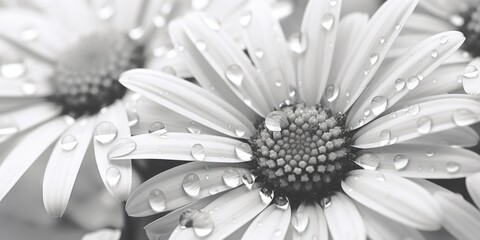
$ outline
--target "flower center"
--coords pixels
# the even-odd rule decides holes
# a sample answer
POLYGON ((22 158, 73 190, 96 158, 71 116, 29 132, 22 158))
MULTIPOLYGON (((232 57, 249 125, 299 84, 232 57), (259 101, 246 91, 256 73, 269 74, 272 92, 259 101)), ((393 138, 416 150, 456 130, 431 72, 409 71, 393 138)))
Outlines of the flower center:
POLYGON ((457 15, 452 16, 450 20, 452 24, 456 26, 460 32, 461 31, 465 35, 466 39, 465 43, 462 45, 464 50, 468 51, 473 57, 480 56, 480 6, 475 5, 468 8, 466 8, 457 15))
POLYGON ((78 43, 67 50, 59 57, 52 80, 55 90, 52 100, 62 106, 64 113, 77 117, 87 114, 95 114, 103 107, 110 105, 116 100, 122 98, 127 90, 118 82, 119 75, 128 69, 141 67, 144 63, 143 46, 137 44, 125 35, 111 31, 97 33, 86 36, 79 40, 78 43))
POLYGON ((253 173, 258 175, 257 179, 261 179, 265 186, 271 188, 277 194, 288 196, 290 200, 306 197, 323 198, 333 191, 340 190, 340 181, 344 174, 354 167, 352 163, 353 155, 349 146, 347 134, 343 126, 343 115, 334 116, 329 109, 319 106, 307 107, 302 103, 298 103, 292 106, 285 106, 280 110, 269 113, 264 122, 258 125, 256 135, 252 137, 251 142, 253 153, 253 161, 256 167, 253 173))

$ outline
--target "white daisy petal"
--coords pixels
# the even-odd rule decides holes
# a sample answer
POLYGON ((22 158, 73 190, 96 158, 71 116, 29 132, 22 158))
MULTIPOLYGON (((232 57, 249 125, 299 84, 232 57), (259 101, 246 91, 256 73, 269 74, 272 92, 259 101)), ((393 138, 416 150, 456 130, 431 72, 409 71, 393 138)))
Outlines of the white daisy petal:
POLYGON ((298 60, 298 89, 302 99, 309 105, 313 105, 320 102, 326 87, 330 70, 335 45, 341 6, 342 1, 336 0, 334 1, 311 1, 307 4, 301 26, 301 41, 304 48, 298 60))
POLYGON ((366 231, 365 226, 363 220, 355 206, 351 200, 345 195, 337 191, 333 196, 331 196, 324 206, 325 215, 328 226, 333 239, 340 239, 351 240, 366 239, 366 231))
POLYGON ((346 178, 342 182, 342 189, 351 197, 362 204, 394 220, 415 228, 425 230, 436 230, 440 228, 441 219, 437 212, 437 209, 433 198, 426 190, 414 183, 399 176, 388 173, 382 173, 371 171, 359 170, 355 170, 348 173, 346 178))
POLYGON ((460 12, 461 9, 466 7, 466 5, 470 2, 475 2, 476 4, 476 0, 463 0, 460 2, 454 2, 447 0, 422 0, 421 2, 420 0, 419 8, 442 19, 450 19, 451 16, 460 12))
POLYGON ((269 6, 264 2, 252 2, 249 8, 251 16, 250 23, 245 28, 245 32, 246 44, 249 55, 259 71, 260 76, 264 79, 273 96, 273 103, 275 107, 289 98, 290 85, 295 83, 295 71, 291 57, 287 47, 285 37, 278 21, 273 16, 269 6))
MULTIPOLYGON (((430 37, 432 35, 419 33, 420 34, 407 34, 398 36, 392 46, 389 50, 386 56, 385 63, 388 63, 394 60, 399 57, 407 51, 413 46, 430 37)), ((382 72, 383 72, 383 68, 381 68, 377 71, 382 72)))
POLYGON ((67 120, 63 117, 59 117, 59 118, 49 121, 28 132, 23 135, 20 135, 18 139, 18 143, 13 147, 0 165, 0 201, 6 195, 19 179, 42 153, 57 139, 68 126, 67 120))
POLYGON ((121 101, 117 101, 117 102, 108 107, 105 111, 98 114, 97 123, 95 130, 93 143, 95 152, 95 157, 99 173, 107 190, 120 200, 125 200, 129 197, 132 185, 132 165, 130 160, 116 161, 110 161, 107 156, 108 151, 112 144, 114 139, 119 139, 127 137, 130 137, 130 131, 128 119, 125 107, 121 101))
POLYGON ((33 56, 38 57, 51 63, 55 61, 56 57, 67 45, 73 41, 69 38, 64 26, 50 16, 36 12, 32 10, 18 9, 3 9, 0 13, 0 36, 5 40, 17 47, 33 56), (18 19, 22 19, 22 21, 18 21, 18 19))
POLYGON ((325 218, 325 214, 322 208, 316 203, 302 202, 301 204, 295 212, 292 217, 291 224, 294 230, 292 232, 293 239, 309 239, 328 240, 328 231, 327 222, 325 218))
POLYGON ((290 222, 291 214, 290 204, 287 205, 285 209, 272 204, 260 213, 253 221, 249 226, 245 233, 243 234, 242 239, 248 240, 249 239, 283 239, 287 232, 288 226, 290 222))
POLYGON ((96 231, 85 234, 82 238, 82 240, 119 240, 121 236, 121 230, 115 229, 101 229, 96 231))
POLYGON ((475 95, 479 95, 480 93, 480 76, 479 72, 480 64, 480 58, 476 58, 468 64, 465 68, 463 72, 462 81, 463 79, 463 87, 466 93, 468 94, 475 95))
MULTIPOLYGON (((202 86, 210 91, 214 88, 213 92, 218 95, 238 106, 247 105, 258 114, 264 116, 274 108, 271 96, 271 91, 267 86, 263 79, 258 74, 248 58, 235 42, 224 32, 220 30, 216 31, 206 26, 202 17, 194 15, 182 20, 176 20, 169 25, 170 34, 176 47, 181 53, 193 74, 202 86), (232 94, 244 102, 239 105, 238 100, 232 101, 232 94), (185 50, 181 51, 183 47, 185 50)), ((209 18, 203 15, 203 19, 209 18)))
POLYGON ((170 75, 145 69, 138 69, 125 72, 121 75, 120 82, 128 88, 154 101, 206 126, 233 137, 243 137, 247 138, 253 134, 254 130, 253 124, 239 111, 221 99, 202 88, 196 85, 170 75))
POLYGON ((406 23, 402 32, 402 34, 412 34, 416 33, 427 34, 435 34, 455 29, 455 27, 451 24, 444 20, 430 15, 414 12, 410 17, 406 23))
POLYGON ((144 227, 148 235, 156 237, 153 239, 159 239, 168 238, 174 229, 178 226, 180 217, 184 210, 189 209, 202 209, 214 200, 219 197, 223 193, 219 193, 219 194, 204 198, 200 199, 199 200, 185 206, 177 209, 162 217, 150 223, 144 227))
POLYGON ((480 207, 480 185, 478 184, 480 181, 480 173, 477 173, 466 177, 466 185, 469 194, 477 206, 478 207, 480 207))
POLYGON ((362 217, 364 221, 367 232, 368 237, 373 240, 379 240, 388 239, 394 237, 397 239, 415 239, 420 240, 425 239, 420 232, 413 228, 404 225, 398 222, 392 220, 362 205, 357 203, 356 206, 362 217))
POLYGON ((41 103, 35 105, 10 112, 5 113, 0 115, 0 143, 1 143, 13 136, 16 133, 24 131, 30 128, 55 117, 62 111, 58 106, 50 103, 41 103))
POLYGON ((183 78, 188 78, 193 76, 190 71, 183 61, 177 53, 175 49, 171 49, 165 56, 155 56, 146 61, 146 68, 167 73, 183 78))
POLYGON ((231 191, 220 197, 202 209, 202 212, 206 214, 197 223, 193 221, 193 227, 182 229, 178 226, 171 235, 170 239, 195 239, 208 236, 209 239, 223 239, 241 227, 246 223, 252 219, 268 206, 271 201, 273 196, 262 196, 263 192, 258 188, 252 190, 242 187, 231 191))
POLYGON ((79 170, 88 147, 91 141, 95 119, 93 118, 84 118, 79 120, 66 131, 62 135, 57 142, 50 156, 45 172, 43 182, 43 200, 45 208, 50 215, 54 217, 61 217, 65 211, 79 170))
POLYGON ((346 112, 354 103, 365 88, 383 61, 386 55, 407 19, 414 9, 418 0, 399 1, 388 1, 380 7, 378 11, 373 15, 365 32, 363 37, 360 37, 356 45, 358 48, 356 53, 350 56, 350 61, 344 62, 339 75, 336 81, 335 87, 339 88, 339 93, 338 97, 335 101, 335 112, 346 112))
POLYGON ((439 95, 415 100, 404 104, 408 107, 398 110, 398 106, 393 108, 391 113, 375 120, 360 129, 353 137, 354 145, 359 148, 369 148, 389 145, 406 141, 428 134, 442 131, 461 126, 465 126, 473 124, 480 120, 480 102, 475 97, 462 94, 452 94, 448 95, 439 95))
POLYGON ((247 165, 239 165, 211 163, 195 162, 179 166, 161 173, 151 178, 141 185, 132 193, 127 202, 126 207, 127 213, 131 216, 143 216, 152 215, 157 213, 175 209, 201 198, 216 194, 240 185, 242 184, 241 178, 246 170, 241 168, 247 165))
MULTIPOLYGON (((6 97, 8 102, 8 98, 25 98, 46 97, 52 94, 52 87, 48 82, 52 72, 51 66, 42 63, 32 58, 26 57, 17 57, 19 58, 12 57, 12 60, 4 59, 0 67, 0 97, 6 97)), ((3 104, 4 99, 2 99, 3 104)))
POLYGON ((137 135, 130 138, 122 138, 112 144, 107 156, 112 160, 117 159, 162 159, 188 161, 198 161, 215 162, 234 163, 251 161, 252 151, 249 145, 238 140, 230 138, 211 135, 183 133, 166 133, 159 129, 159 132, 155 132, 148 134, 137 135))
POLYGON ((0 96, 0 113, 4 114, 3 113, 12 111, 30 106, 42 101, 42 99, 36 98, 1 98, 0 96))
POLYGON ((50 15, 55 17, 57 22, 60 22, 66 25, 70 31, 70 32, 78 36, 83 34, 87 34, 92 32, 96 28, 98 23, 94 13, 88 4, 88 1, 79 0, 75 0, 67 2, 60 0, 50 0, 48 1, 43 1, 47 3, 44 7, 43 5, 45 11, 50 15))
POLYGON ((450 129, 444 131, 438 132, 431 134, 422 136, 405 142, 410 143, 422 144, 426 143, 433 144, 437 144, 460 147, 472 147, 478 144, 480 138, 477 132, 473 128, 469 127, 458 127, 450 129))
POLYGON ((458 49, 465 39, 461 32, 446 32, 435 35, 421 42, 413 47, 392 63, 380 74, 372 79, 369 86, 361 95, 352 108, 350 113, 347 118, 347 125, 355 129, 368 123, 374 119, 397 102, 411 90, 415 89, 419 84, 423 84, 422 80, 445 61, 452 53, 458 49))
POLYGON ((380 148, 364 150, 360 151, 356 156, 358 156, 355 161, 361 166, 366 163, 367 167, 372 166, 377 166, 377 171, 388 172, 405 177, 414 178, 446 179, 453 178, 459 178, 467 176, 480 171, 480 156, 474 152, 462 148, 421 143, 403 143, 380 148))

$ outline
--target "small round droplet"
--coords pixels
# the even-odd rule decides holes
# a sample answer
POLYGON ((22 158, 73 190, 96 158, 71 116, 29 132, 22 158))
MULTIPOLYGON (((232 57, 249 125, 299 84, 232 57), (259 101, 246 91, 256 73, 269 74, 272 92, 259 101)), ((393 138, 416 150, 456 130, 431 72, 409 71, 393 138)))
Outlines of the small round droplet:
POLYGON ((139 116, 137 112, 131 111, 127 111, 127 115, 129 123, 130 128, 131 127, 136 125, 137 123, 138 125, 139 120, 139 116))
POLYGON ((422 116, 424 117, 420 117, 417 121, 417 131, 422 134, 427 134, 431 132, 433 120, 430 117, 426 116, 422 116))
POLYGON ((77 138, 73 135, 71 134, 67 134, 62 137, 60 145, 63 150, 66 151, 70 151, 74 149, 77 146, 78 142, 77 138))
POLYGON ((326 87, 325 92, 325 97, 326 97, 328 102, 332 102, 336 100, 338 98, 339 92, 339 88, 334 85, 330 85, 326 87))
POLYGON ((243 137, 245 135, 245 131, 243 127, 236 127, 234 131, 235 131, 235 135, 238 137, 243 137))
POLYGON ((256 57, 260 59, 263 58, 264 54, 264 51, 260 49, 257 49, 254 54, 255 54, 256 57))
POLYGON ((106 169, 105 176, 108 183, 111 187, 115 186, 120 182, 121 176, 120 170, 116 167, 110 167, 106 169))
POLYGON ((192 146, 191 153, 192 156, 195 160, 199 161, 201 161, 205 160, 205 149, 203 145, 199 144, 195 144, 192 146))
POLYGON ((96 126, 94 134, 94 139, 100 143, 102 144, 106 144, 111 142, 116 138, 117 134, 117 129, 111 122, 107 121, 103 121, 96 126))
POLYGON ((148 202, 153 211, 158 212, 156 213, 164 211, 166 208, 166 198, 164 192, 159 189, 155 189, 151 191, 150 192, 148 202))
POLYGON ((265 119, 265 127, 269 130, 274 132, 278 132, 289 125, 288 119, 283 111, 273 111, 268 114, 265 119))
POLYGON ((261 199, 263 203, 268 204, 273 200, 274 196, 274 192, 270 190, 267 188, 262 188, 259 193, 261 199))
POLYGON ((324 197, 326 198, 322 198, 320 201, 321 206, 325 209, 329 208, 331 205, 331 198, 329 197, 324 197))
POLYGON ((285 210, 288 209, 289 205, 289 202, 288 197, 284 196, 276 196, 274 200, 275 206, 276 206, 281 209, 285 210))
POLYGON ((198 126, 197 122, 193 121, 191 121, 188 125, 187 129, 190 133, 195 134, 199 134, 201 133, 201 129, 198 126))
POLYGON ((387 129, 385 129, 380 132, 379 141, 379 145, 381 146, 385 146, 389 144, 391 140, 391 131, 387 129))
POLYGON ((395 82, 395 87, 397 91, 399 91, 403 90, 406 84, 405 80, 403 79, 397 79, 395 82))
POLYGON ((402 154, 399 154, 395 156, 393 160, 393 163, 396 170, 401 170, 405 168, 408 164, 409 162, 409 158, 406 156, 402 154))
POLYGON ((22 85, 21 87, 22 91, 25 95, 30 96, 36 93, 37 91, 37 85, 30 81, 25 81, 22 85))
POLYGON ((239 21, 242 26, 247 27, 250 23, 252 19, 252 16, 250 12, 248 12, 246 13, 241 16, 240 15, 239 21))
POLYGON ((376 176, 376 180, 379 182, 385 182, 385 178, 384 174, 380 173, 379 172, 376 176))
POLYGON ((305 35, 301 33, 297 33, 293 35, 292 36, 290 39, 290 49, 296 53, 299 54, 303 53, 306 50, 307 46, 307 39, 305 35))
POLYGON ((197 40, 195 43, 196 48, 200 51, 205 51, 207 47, 206 43, 202 40, 197 40))
POLYGON ((409 90, 413 90, 414 89, 418 86, 420 81, 417 76, 412 76, 408 78, 406 82, 406 85, 409 90))
POLYGON ((370 106, 372 113, 376 116, 380 115, 382 113, 386 110, 388 103, 388 101, 386 97, 382 96, 375 96, 371 101, 371 106, 370 106))
POLYGON ((460 109, 458 109, 454 111, 453 116, 452 114, 453 122, 458 126, 467 126, 472 124, 478 121, 478 116, 471 110, 464 108, 460 109))
POLYGON ((337 4, 337 0, 330 0, 329 4, 330 2, 330 6, 335 7, 337 4))
POLYGON ((195 234, 195 235, 199 237, 205 237, 209 235, 213 232, 215 224, 210 214, 205 212, 201 212, 194 218, 192 226, 195 234))
POLYGON ((381 45, 382 43, 382 45, 385 44, 386 40, 386 38, 385 37, 381 37, 379 41, 381 45))
POLYGON ((450 24, 451 23, 456 27, 462 27, 464 25, 465 21, 463 17, 459 15, 455 14, 456 15, 452 15, 449 20, 450 20, 450 24))
POLYGON ((432 50, 430 54, 431 57, 434 58, 438 57, 438 51, 436 50, 432 50))
POLYGON ((192 197, 196 197, 199 195, 201 186, 200 185, 200 179, 197 174, 192 173, 188 173, 184 178, 182 182, 182 187, 185 193, 190 196, 192 197))
POLYGON ((225 72, 225 77, 230 81, 237 86, 241 86, 244 78, 244 76, 243 69, 238 65, 234 64, 229 66, 228 66, 225 72))
POLYGON ((370 63, 371 65, 375 65, 378 61, 379 59, 379 55, 375 53, 373 53, 373 55, 372 53, 370 57, 369 60, 370 58, 370 63))
POLYGON ((331 30, 334 24, 335 18, 332 14, 328 13, 326 14, 324 14, 322 18, 321 24, 324 29, 328 31, 329 30, 331 30))
POLYGON ((227 186, 232 188, 235 187, 239 186, 241 183, 241 177, 238 171, 233 169, 227 169, 229 170, 225 170, 222 176, 222 178, 224 182, 227 186))
POLYGON ((131 29, 128 34, 129 38, 133 40, 138 40, 142 38, 143 37, 145 33, 143 28, 137 27, 138 28, 131 29))
POLYGON ((447 36, 442 36, 440 39, 440 44, 442 44, 442 45, 447 43, 449 39, 448 38, 447 36))
POLYGON ((161 70, 162 72, 173 76, 177 76, 177 73, 173 67, 169 66, 164 66, 161 70))
POLYGON ((420 108, 419 105, 414 104, 416 105, 412 105, 408 108, 407 112, 410 116, 414 116, 416 115, 420 112, 420 108))
POLYGON ((460 165, 458 163, 454 162, 448 162, 446 165, 446 171, 449 173, 457 173, 460 169, 460 165))
POLYGON ((305 231, 308 226, 309 222, 309 218, 308 215, 303 213, 304 212, 297 211, 292 218, 292 225, 297 232, 302 233, 305 231))
POLYGON ((221 29, 221 24, 219 20, 217 18, 209 16, 205 16, 207 17, 203 17, 202 19, 205 25, 210 29, 214 31, 217 31, 221 29))
POLYGON ((163 135, 167 133, 167 128, 165 124, 161 122, 154 122, 151 124, 150 125, 148 129, 148 132, 154 134, 159 135, 163 135))
POLYGON ((0 66, 0 73, 3 78, 8 79, 15 79, 23 77, 26 74, 27 70, 27 69, 24 63, 18 62, 20 63, 12 63, 4 64, 0 66))
POLYGON ((427 149, 426 154, 427 157, 433 157, 435 154, 435 150, 433 149, 427 149))
POLYGON ((379 165, 379 160, 377 156, 373 154, 369 153, 367 153, 359 156, 355 159, 355 163, 356 163, 360 166, 366 170, 372 170, 372 171, 377 169, 379 165))

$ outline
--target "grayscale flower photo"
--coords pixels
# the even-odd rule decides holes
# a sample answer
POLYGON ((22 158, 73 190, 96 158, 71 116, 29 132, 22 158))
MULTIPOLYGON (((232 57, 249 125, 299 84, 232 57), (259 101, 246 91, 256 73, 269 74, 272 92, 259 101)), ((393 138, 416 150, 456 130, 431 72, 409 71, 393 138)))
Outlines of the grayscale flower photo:
POLYGON ((60 0, 0 0, 0 240, 105 240, 249 239, 363 240, 477 240, 480 233, 480 0, 60 0))

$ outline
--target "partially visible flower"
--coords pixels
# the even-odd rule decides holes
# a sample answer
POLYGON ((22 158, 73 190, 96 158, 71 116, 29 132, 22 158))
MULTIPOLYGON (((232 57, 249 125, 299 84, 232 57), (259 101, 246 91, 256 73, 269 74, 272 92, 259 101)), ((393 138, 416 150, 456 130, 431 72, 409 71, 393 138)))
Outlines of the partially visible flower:
MULTIPOLYGON (((110 1, 52 0, 48 1, 27 1, 35 4, 34 8, 0 8, 0 40, 4 46, 0 59, 0 145, 3 160, 0 169, 0 201, 6 195, 24 173, 49 146, 54 145, 43 179, 43 198, 45 207, 49 214, 58 217, 63 215, 69 201, 76 177, 86 153, 94 151, 99 173, 107 190, 120 200, 126 200, 130 193, 134 177, 130 161, 110 161, 105 154, 109 146, 115 139, 130 137, 130 127, 139 123, 139 116, 129 104, 139 96, 130 94, 118 81, 120 73, 131 68, 145 67, 189 77, 190 73, 180 61, 176 61, 175 53, 164 46, 170 45, 164 26, 176 14, 193 9, 199 9, 210 13, 220 19, 226 29, 230 19, 238 17, 242 8, 248 1, 223 1, 218 0, 204 1, 137 1, 115 0, 110 1), (168 59, 169 66, 164 66, 163 59, 168 59), (89 148, 93 137, 93 149, 89 148)), ((213 18, 202 20, 213 25, 220 24, 213 18)), ((87 158, 89 162, 95 159, 87 158)))
POLYGON ((284 238, 313 239, 382 239, 424 239, 423 231, 433 231, 444 228, 458 239, 472 239, 480 234, 480 212, 463 198, 425 179, 448 179, 469 176, 480 171, 479 155, 464 148, 477 145, 479 135, 468 126, 480 121, 480 101, 474 96, 455 94, 462 84, 454 78, 437 78, 436 69, 456 52, 466 38, 459 32, 449 31, 431 36, 407 49, 397 57, 386 59, 402 28, 417 4, 417 0, 389 0, 370 19, 364 14, 354 13, 340 19, 341 0, 324 1, 310 1, 306 8, 298 41, 287 44, 281 28, 267 6, 255 2, 238 20, 243 25, 247 54, 222 29, 201 21, 206 15, 192 14, 169 24, 170 35, 180 55, 201 87, 168 74, 144 69, 131 70, 122 74, 120 82, 129 89, 139 93, 176 113, 163 116, 163 111, 150 108, 152 114, 158 113, 158 120, 149 126, 149 133, 118 140, 111 147, 108 154, 112 161, 127 159, 161 159, 194 161, 169 170, 150 179, 133 192, 126 205, 128 215, 139 217, 173 210, 168 214, 145 227, 151 239, 169 237, 173 239, 222 239, 238 233, 245 239, 280 239, 284 238))

